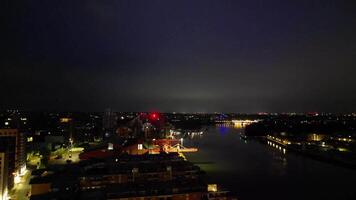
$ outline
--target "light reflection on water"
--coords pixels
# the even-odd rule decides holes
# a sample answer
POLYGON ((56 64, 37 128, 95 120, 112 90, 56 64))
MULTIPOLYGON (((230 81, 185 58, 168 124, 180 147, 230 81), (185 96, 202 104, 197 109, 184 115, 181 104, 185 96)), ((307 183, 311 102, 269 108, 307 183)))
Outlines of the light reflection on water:
POLYGON ((238 197, 243 200, 266 199, 352 199, 356 199, 353 185, 356 178, 356 171, 309 159, 289 152, 279 145, 259 142, 255 140, 243 139, 240 135, 244 129, 238 129, 225 126, 221 127, 208 127, 202 136, 185 141, 187 146, 193 146, 199 148, 199 152, 185 155, 189 160, 197 164, 208 173, 210 181, 222 184, 230 190, 237 193, 238 197))

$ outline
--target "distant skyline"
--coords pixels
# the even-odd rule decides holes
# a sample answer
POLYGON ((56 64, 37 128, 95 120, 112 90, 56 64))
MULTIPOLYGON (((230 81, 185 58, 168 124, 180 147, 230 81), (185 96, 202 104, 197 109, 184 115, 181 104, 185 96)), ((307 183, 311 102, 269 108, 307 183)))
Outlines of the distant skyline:
POLYGON ((118 111, 207 112, 307 112, 312 111, 323 112, 356 112, 356 12, 356 3, 352 1, 311 0, 289 1, 269 1, 201 0, 191 1, 185 0, 171 1, 167 0, 105 1, 55 1, 7 2, 0 10, 7 22, 3 25, 0 64, 0 109, 87 111, 103 111, 107 108, 118 111))

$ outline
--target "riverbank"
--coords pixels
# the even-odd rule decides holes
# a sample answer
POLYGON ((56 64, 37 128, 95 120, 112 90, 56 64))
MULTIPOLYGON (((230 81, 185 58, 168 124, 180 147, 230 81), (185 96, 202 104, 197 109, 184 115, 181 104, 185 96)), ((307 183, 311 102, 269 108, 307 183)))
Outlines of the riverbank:
POLYGON ((242 200, 275 199, 273 200, 298 199, 312 200, 319 199, 355 199, 356 195, 354 191, 353 184, 356 179, 356 170, 349 169, 325 163, 288 151, 284 154, 280 150, 253 140, 245 140, 239 137, 244 129, 236 129, 229 127, 221 127, 209 126, 203 136, 187 140, 185 140, 186 146, 191 145, 200 148, 198 152, 190 154, 185 154, 188 160, 201 167, 207 174, 211 183, 217 183, 233 192, 242 200))
POLYGON ((320 161, 327 163, 352 169, 356 170, 356 158, 346 152, 339 152, 334 150, 322 151, 319 146, 311 145, 303 145, 289 144, 285 144, 273 138, 269 137, 268 137, 258 136, 260 137, 256 137, 252 138, 255 139, 259 141, 261 141, 265 144, 268 144, 268 141, 276 144, 281 146, 289 151, 296 153, 302 156, 304 156, 320 161))

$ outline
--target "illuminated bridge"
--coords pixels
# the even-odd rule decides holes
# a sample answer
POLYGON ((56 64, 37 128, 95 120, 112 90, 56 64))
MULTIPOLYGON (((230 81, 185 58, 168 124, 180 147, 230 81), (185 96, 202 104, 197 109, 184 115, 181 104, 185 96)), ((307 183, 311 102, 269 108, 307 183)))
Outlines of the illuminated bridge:
POLYGON ((256 123, 260 121, 258 120, 232 120, 232 124, 233 123, 235 127, 239 127, 244 128, 244 127, 253 123, 256 123))
POLYGON ((233 127, 239 128, 243 128, 247 126, 248 125, 259 122, 261 120, 224 120, 220 121, 215 121, 219 123, 229 124, 233 124, 235 126, 233 127))

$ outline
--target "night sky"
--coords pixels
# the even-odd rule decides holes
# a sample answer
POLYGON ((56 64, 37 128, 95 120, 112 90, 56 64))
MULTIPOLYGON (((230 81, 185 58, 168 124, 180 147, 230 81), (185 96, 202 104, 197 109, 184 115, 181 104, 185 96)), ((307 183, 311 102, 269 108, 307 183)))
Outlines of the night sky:
POLYGON ((305 112, 309 111, 342 112, 356 112, 356 1, 328 0, 265 1, 209 0, 146 0, 76 1, 36 0, 34 1, 8 1, 1 4, 1 16, 5 21, 1 35, 0 109, 16 108, 27 110, 103 111, 106 107, 118 111, 147 111, 151 110, 185 112, 305 112))

